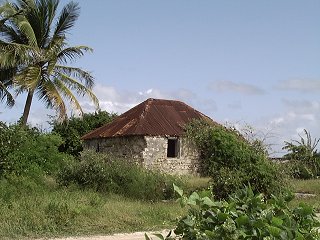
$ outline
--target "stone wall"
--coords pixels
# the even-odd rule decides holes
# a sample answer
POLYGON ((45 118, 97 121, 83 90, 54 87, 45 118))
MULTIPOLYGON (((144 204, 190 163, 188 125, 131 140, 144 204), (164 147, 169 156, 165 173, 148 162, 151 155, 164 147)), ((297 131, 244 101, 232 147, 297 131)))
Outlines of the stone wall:
POLYGON ((168 139, 165 137, 141 136, 128 136, 126 137, 120 137, 99 139, 87 140, 84 143, 84 149, 89 148, 94 149, 100 152, 105 152, 120 158, 126 158, 131 161, 140 164, 148 169, 155 169, 165 173, 176 174, 197 174, 199 167, 199 155, 195 148, 184 138, 179 138, 179 152, 177 157, 171 158, 167 158, 168 139))
POLYGON ((94 149, 98 152, 104 152, 116 157, 121 158, 125 158, 142 165, 143 161, 143 152, 147 145, 145 140, 143 136, 129 136, 125 137, 103 138, 98 139, 84 140, 84 149, 94 149))
POLYGON ((152 137, 146 136, 145 138, 147 145, 143 153, 144 162, 144 166, 149 169, 157 169, 161 171, 166 173, 177 174, 195 174, 198 172, 199 164, 199 155, 195 147, 184 138, 179 138, 179 153, 177 157, 173 158, 168 158, 167 155, 168 139, 165 137, 152 137))

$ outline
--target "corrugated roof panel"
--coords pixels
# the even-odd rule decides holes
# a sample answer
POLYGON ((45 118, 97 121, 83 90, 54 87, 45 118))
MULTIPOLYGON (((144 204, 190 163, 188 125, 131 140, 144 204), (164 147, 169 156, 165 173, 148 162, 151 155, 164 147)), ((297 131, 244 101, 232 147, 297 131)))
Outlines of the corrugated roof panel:
POLYGON ((183 126, 193 119, 204 119, 214 122, 210 118, 182 102, 172 100, 152 99, 148 99, 119 116, 114 121, 99 128, 83 136, 82 139, 105 138, 110 137, 132 135, 166 136, 181 136, 183 133, 183 126))

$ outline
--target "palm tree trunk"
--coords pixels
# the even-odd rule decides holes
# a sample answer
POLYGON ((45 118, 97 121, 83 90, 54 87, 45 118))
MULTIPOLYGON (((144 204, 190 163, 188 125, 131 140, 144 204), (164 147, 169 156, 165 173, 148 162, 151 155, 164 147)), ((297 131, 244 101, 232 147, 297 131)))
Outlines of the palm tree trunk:
POLYGON ((35 91, 30 89, 28 93, 24 109, 23 114, 21 120, 21 125, 26 126, 28 118, 30 111, 32 101, 34 92, 35 91))

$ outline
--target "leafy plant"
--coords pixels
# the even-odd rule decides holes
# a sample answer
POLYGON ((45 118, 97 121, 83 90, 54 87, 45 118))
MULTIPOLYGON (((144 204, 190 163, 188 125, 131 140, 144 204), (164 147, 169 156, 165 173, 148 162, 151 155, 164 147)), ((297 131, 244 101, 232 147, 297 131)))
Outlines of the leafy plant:
POLYGON ((59 152, 58 147, 62 142, 62 140, 58 135, 42 133, 36 128, 31 128, 18 125, 12 125, 8 126, 0 121, 0 176, 34 174, 35 176, 43 174, 55 174, 64 164, 73 158, 70 156, 59 152))
POLYGON ((320 138, 312 138, 310 132, 304 129, 304 136, 299 135, 301 141, 293 140, 290 142, 285 141, 285 145, 282 149, 289 151, 284 157, 285 159, 289 159, 291 162, 288 164, 291 169, 291 175, 296 178, 301 178, 306 179, 313 178, 317 177, 320 173, 320 158, 319 154, 316 149, 319 142, 320 138))
POLYGON ((205 122, 196 120, 186 126, 186 133, 190 140, 195 143, 201 155, 201 164, 202 174, 212 178, 212 184, 215 197, 221 199, 226 199, 228 195, 243 187, 245 185, 250 184, 255 192, 261 192, 267 195, 281 192, 285 187, 285 182, 282 174, 279 174, 278 167, 267 159, 265 151, 261 150, 248 141, 237 131, 233 128, 229 128, 219 125, 211 125, 205 122))
POLYGON ((130 198, 148 200, 160 200, 173 198, 174 194, 172 183, 184 183, 177 177, 176 177, 144 169, 144 168, 133 163, 127 162, 127 159, 117 159, 112 156, 91 151, 85 151, 80 162, 74 162, 65 168, 60 172, 58 180, 61 185, 67 186, 71 184, 76 184, 84 188, 89 188, 100 192, 121 194, 122 195, 130 198))
MULTIPOLYGON (((320 224, 316 217, 312 208, 305 204, 300 204, 297 208, 291 209, 287 206, 287 202, 292 199, 291 195, 284 199, 273 196, 267 200, 263 194, 254 194, 250 186, 239 191, 226 201, 216 201, 212 200, 211 191, 194 192, 188 197, 183 194, 183 190, 175 186, 175 190, 180 196, 179 200, 182 206, 189 206, 188 214, 179 220, 174 232, 176 236, 169 236, 165 237, 157 235, 159 239, 175 239, 194 240, 225 239, 233 240, 240 239, 299 239, 319 239, 320 235, 316 228, 320 226, 320 224)), ((147 235, 145 239, 150 239, 147 235)))
POLYGON ((94 113, 84 113, 82 118, 76 117, 71 117, 66 121, 62 122, 55 120, 51 121, 51 126, 53 127, 52 131, 60 135, 64 141, 59 147, 59 150, 66 153, 71 154, 78 157, 83 149, 82 144, 81 137, 85 134, 99 127, 112 121, 117 115, 113 113, 109 113, 105 111, 99 111, 94 113))

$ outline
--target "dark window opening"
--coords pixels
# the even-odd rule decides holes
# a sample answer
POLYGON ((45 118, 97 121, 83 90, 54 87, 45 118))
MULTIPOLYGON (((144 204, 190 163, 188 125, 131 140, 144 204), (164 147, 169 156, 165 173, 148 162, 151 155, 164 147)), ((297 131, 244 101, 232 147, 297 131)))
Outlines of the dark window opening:
POLYGON ((168 157, 173 158, 178 157, 179 149, 178 139, 168 139, 167 156, 168 157))
POLYGON ((96 152, 100 152, 100 146, 98 142, 96 149, 96 152))

